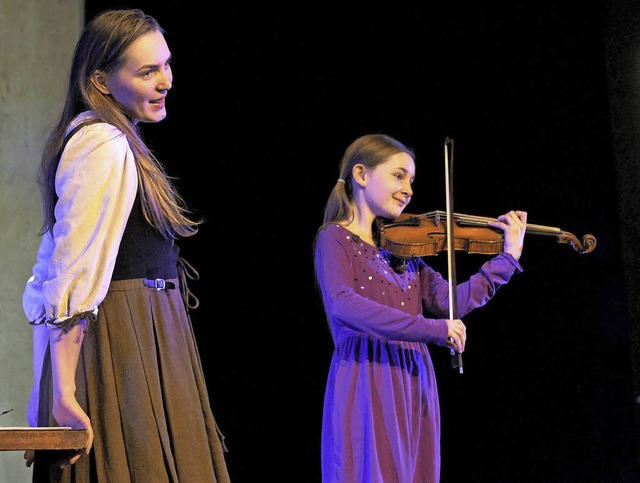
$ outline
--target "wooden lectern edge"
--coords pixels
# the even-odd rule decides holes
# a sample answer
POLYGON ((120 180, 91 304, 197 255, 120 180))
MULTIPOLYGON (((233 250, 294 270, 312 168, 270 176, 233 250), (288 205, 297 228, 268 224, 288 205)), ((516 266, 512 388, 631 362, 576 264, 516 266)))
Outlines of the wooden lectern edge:
POLYGON ((71 450, 82 449, 86 447, 87 439, 87 430, 80 429, 76 430, 70 428, 48 427, 31 428, 27 427, 14 427, 12 428, 0 428, 0 451, 48 450, 71 450))

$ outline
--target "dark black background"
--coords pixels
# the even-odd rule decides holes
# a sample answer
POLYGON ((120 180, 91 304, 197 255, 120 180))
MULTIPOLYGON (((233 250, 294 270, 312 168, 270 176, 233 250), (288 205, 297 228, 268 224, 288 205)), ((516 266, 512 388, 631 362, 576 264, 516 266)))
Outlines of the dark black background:
MULTIPOLYGON (((524 268, 488 305, 465 317, 469 337, 463 376, 451 369, 447 350, 434 346, 432 353, 439 379, 442 413, 442 482, 637 482, 633 333, 624 270, 631 264, 625 243, 623 215, 638 200, 622 188, 636 170, 634 148, 620 154, 621 124, 633 131, 633 122, 618 113, 624 97, 613 102, 612 64, 629 45, 628 36, 610 10, 628 20, 628 1, 583 1, 579 7, 548 1, 452 2, 403 4, 280 2, 199 6, 177 1, 86 1, 87 19, 109 6, 138 6, 161 21, 173 56, 174 85, 167 99, 168 119, 144 128, 149 144, 166 166, 191 206, 207 220, 199 236, 183 243, 183 254, 202 275, 192 286, 202 303, 192 315, 216 419, 227 438, 229 468, 234 482, 319 482, 320 430, 325 379, 333 347, 313 277, 311 246, 328 195, 338 175, 338 164, 345 147, 360 134, 384 131, 417 150, 417 177, 409 213, 445 209, 443 139, 455 140, 454 195, 456 212, 495 217, 511 209, 527 210, 530 223, 559 227, 576 235, 593 234, 599 243, 594 252, 582 255, 550 238, 529 235, 521 262, 524 268)), ((487 257, 458 253, 458 280, 475 271, 487 257)), ((438 255, 427 260, 445 273, 447 260, 438 255)))

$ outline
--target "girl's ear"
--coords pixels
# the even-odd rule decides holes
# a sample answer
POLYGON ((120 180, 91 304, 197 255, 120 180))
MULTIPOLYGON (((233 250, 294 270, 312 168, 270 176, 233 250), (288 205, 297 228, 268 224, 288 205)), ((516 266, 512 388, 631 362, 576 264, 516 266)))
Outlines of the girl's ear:
POLYGON ((353 166, 352 171, 352 177, 356 183, 363 187, 366 186, 366 175, 367 167, 360 163, 358 163, 353 166))
POLYGON ((90 79, 95 88, 102 93, 106 95, 110 95, 110 90, 107 84, 107 77, 102 71, 96 70, 93 74, 90 79))

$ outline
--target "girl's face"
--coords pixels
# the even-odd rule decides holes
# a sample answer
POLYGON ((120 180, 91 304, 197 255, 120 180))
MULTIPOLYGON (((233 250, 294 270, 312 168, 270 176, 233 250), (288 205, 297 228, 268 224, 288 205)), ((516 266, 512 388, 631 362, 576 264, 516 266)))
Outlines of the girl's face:
POLYGON ((409 203, 413 193, 411 186, 415 177, 415 161, 408 153, 400 152, 390 157, 384 162, 371 169, 367 169, 364 174, 366 183, 365 191, 365 199, 374 215, 389 219, 397 218, 409 203))
POLYGON ((143 36, 130 45, 125 52, 122 65, 112 73, 107 76, 106 85, 108 91, 123 107, 125 112, 131 119, 133 123, 142 122, 155 123, 163 120, 166 116, 165 99, 168 91, 171 87, 173 77, 170 65, 171 53, 162 33, 155 31, 143 36))

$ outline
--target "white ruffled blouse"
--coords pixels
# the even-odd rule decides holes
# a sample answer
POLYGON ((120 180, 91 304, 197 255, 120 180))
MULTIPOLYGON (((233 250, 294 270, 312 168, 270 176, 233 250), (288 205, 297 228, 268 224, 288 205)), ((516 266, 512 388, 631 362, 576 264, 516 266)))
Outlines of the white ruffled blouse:
MULTIPOLYGON (((55 186, 58 199, 55 208, 55 222, 52 232, 43 235, 32 272, 23 294, 23 309, 30 323, 45 323, 51 327, 63 325, 67 319, 89 316, 97 317, 99 304, 104 300, 109 286, 120 242, 137 193, 138 179, 135 161, 125 135, 113 125, 100 122, 83 127, 71 137, 64 150, 56 173, 55 186)), ((86 111, 76 117, 68 128, 67 133, 80 123, 96 117, 92 112, 86 111)))

